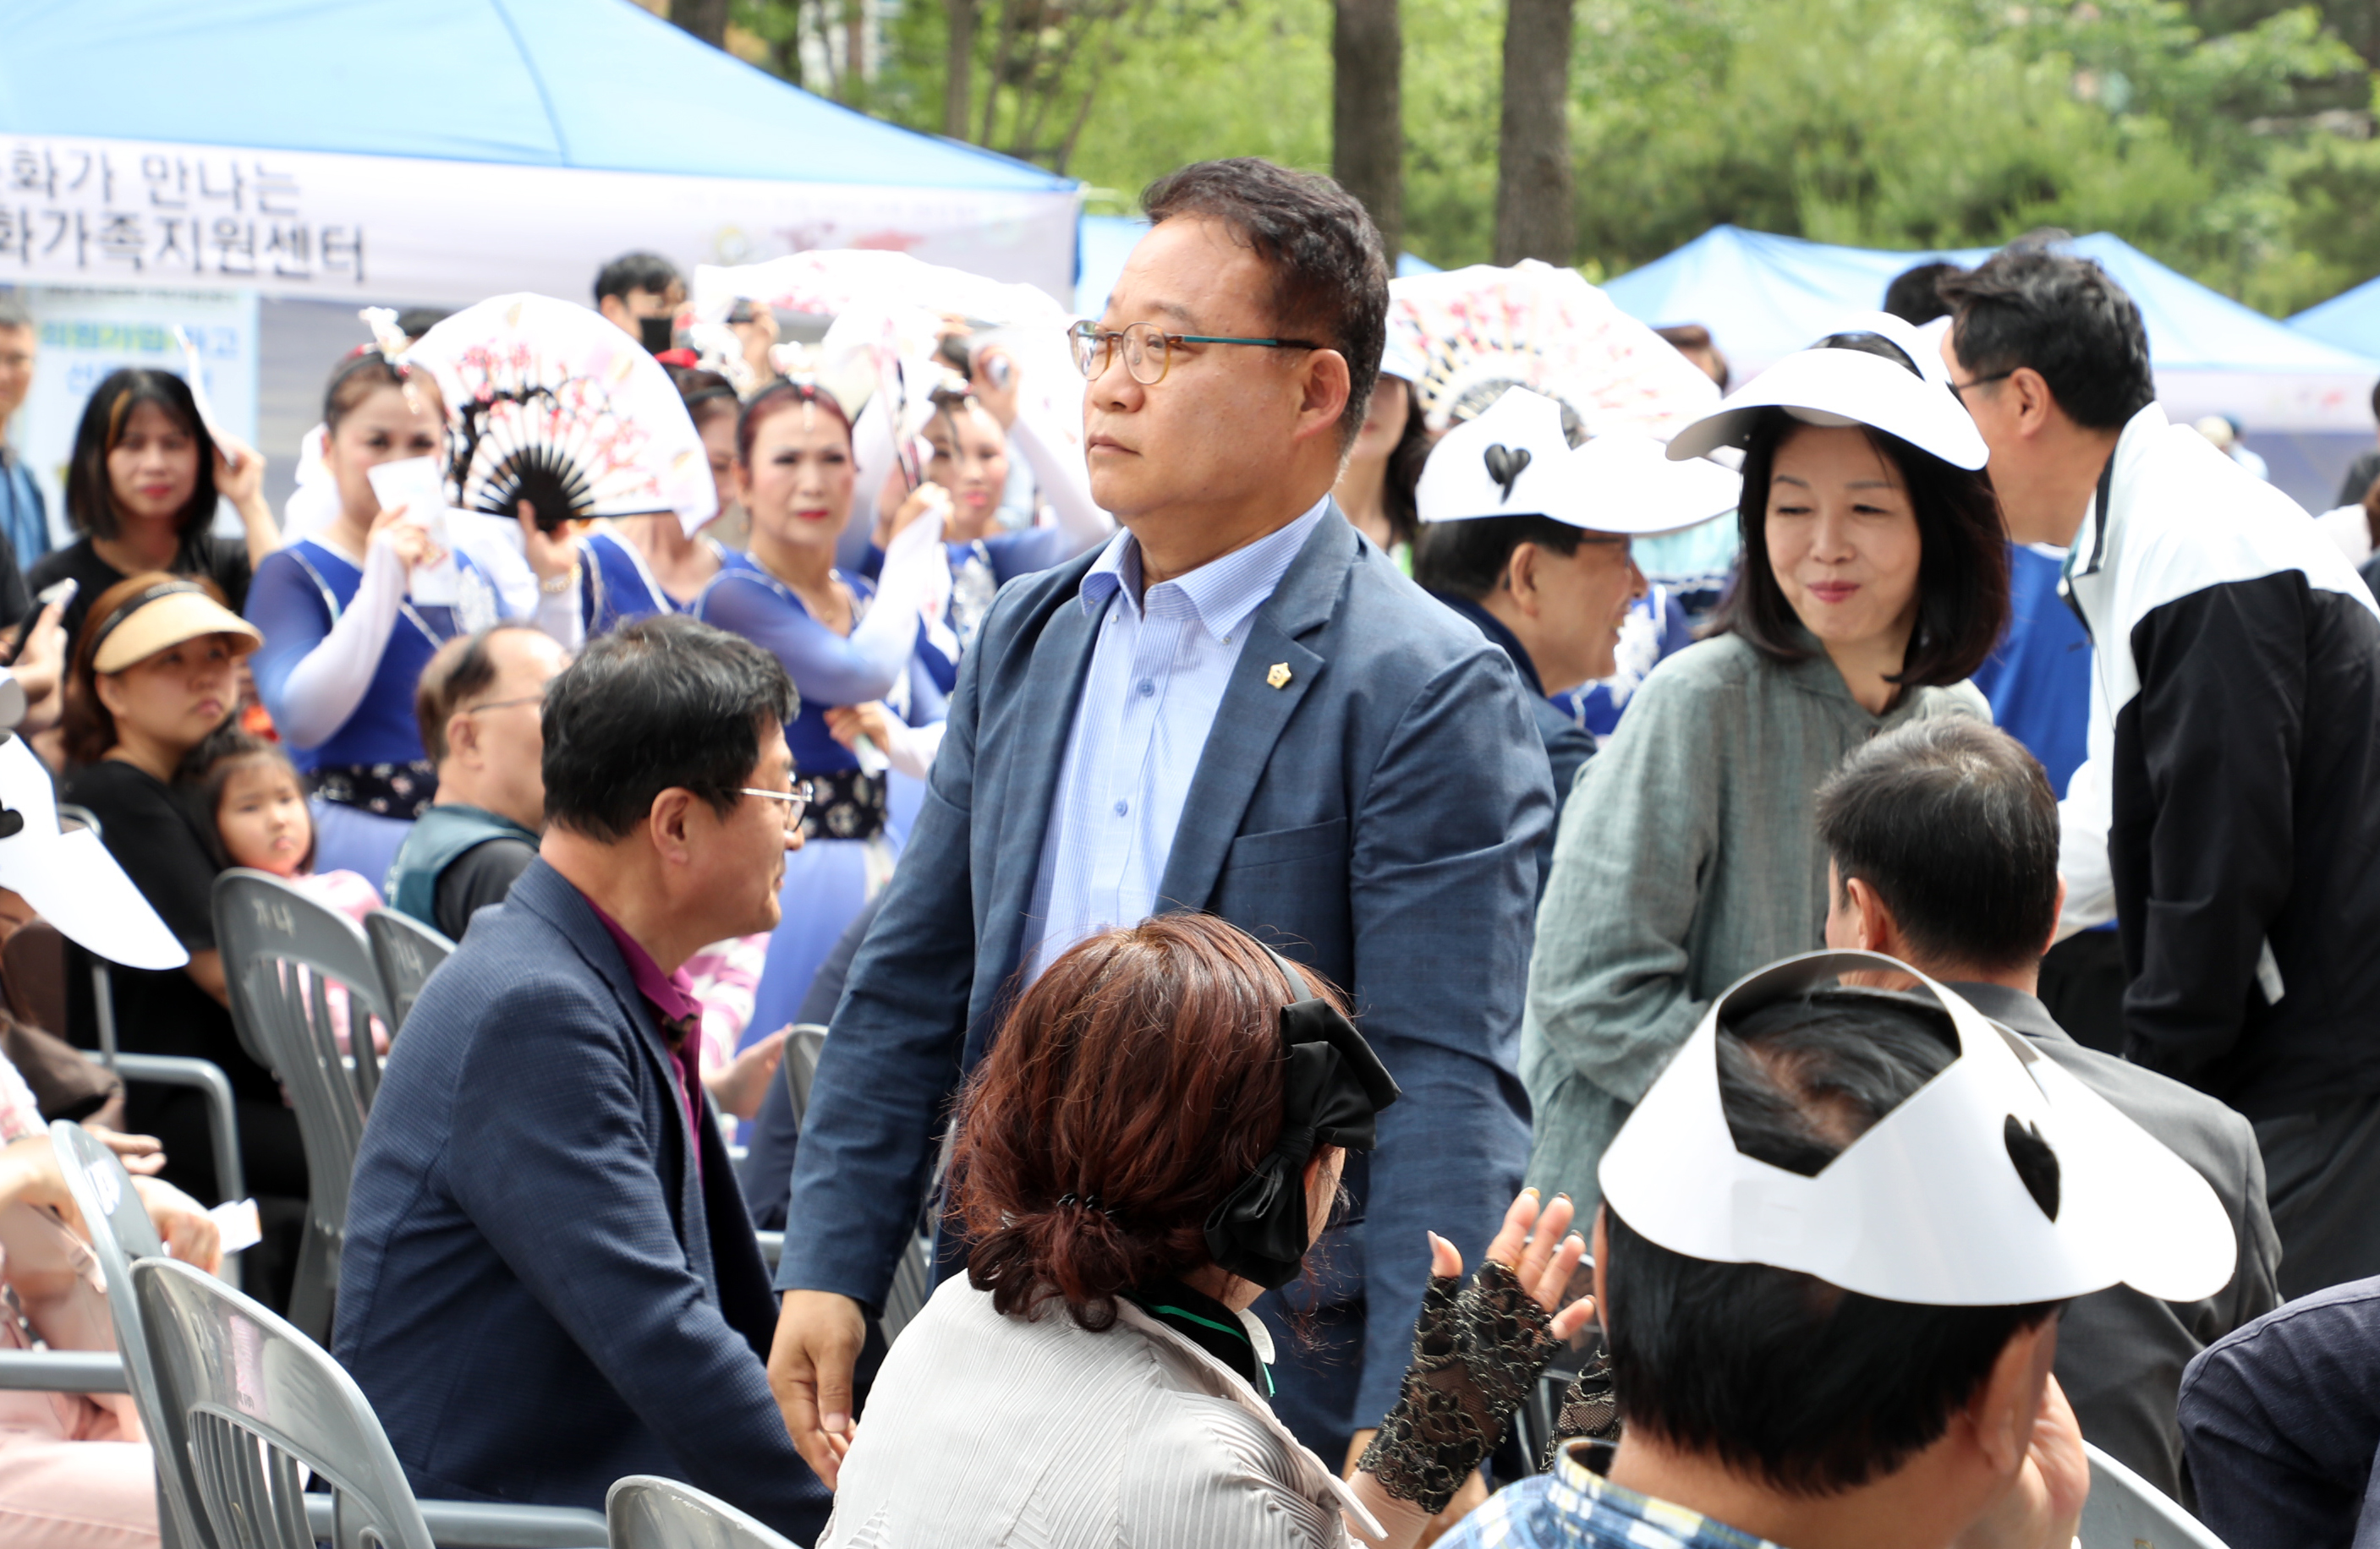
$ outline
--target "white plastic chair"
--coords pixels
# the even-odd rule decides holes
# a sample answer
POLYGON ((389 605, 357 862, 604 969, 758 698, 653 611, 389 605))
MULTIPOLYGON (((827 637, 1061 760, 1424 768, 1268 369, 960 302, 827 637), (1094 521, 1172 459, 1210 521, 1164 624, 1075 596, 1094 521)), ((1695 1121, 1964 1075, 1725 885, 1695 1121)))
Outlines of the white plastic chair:
POLYGON ((2091 1468, 2091 1486, 2077 1537, 2082 1549, 2227 1549, 2223 1543, 2179 1504, 2098 1447, 2084 1443, 2091 1468))
POLYGON ((611 1549, 802 1549, 799 1545, 728 1504, 678 1481, 639 1474, 616 1480, 607 1494, 606 1515, 611 1549))

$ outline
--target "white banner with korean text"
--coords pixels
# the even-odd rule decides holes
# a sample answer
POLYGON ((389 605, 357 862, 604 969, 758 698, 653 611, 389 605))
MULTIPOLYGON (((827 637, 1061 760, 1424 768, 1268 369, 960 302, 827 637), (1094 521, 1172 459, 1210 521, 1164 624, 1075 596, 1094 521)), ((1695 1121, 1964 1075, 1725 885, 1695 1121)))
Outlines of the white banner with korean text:
POLYGON ((1078 194, 806 184, 44 136, 0 138, 0 284, 237 289, 263 295, 461 306, 496 293, 528 290, 585 302, 600 264, 631 248, 663 252, 690 274, 696 263, 741 264, 818 248, 890 248, 995 279, 1037 284, 1063 303, 1072 298, 1078 194))

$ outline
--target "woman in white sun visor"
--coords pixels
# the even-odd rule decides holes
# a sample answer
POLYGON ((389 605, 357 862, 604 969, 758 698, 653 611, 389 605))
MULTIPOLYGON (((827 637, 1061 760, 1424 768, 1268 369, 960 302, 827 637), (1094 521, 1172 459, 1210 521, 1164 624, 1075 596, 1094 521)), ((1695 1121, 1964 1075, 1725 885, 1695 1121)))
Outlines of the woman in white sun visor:
POLYGON ((1618 1128, 1721 990, 1752 969, 1822 944, 1828 885, 1812 812, 1815 789, 1852 748, 1910 720, 1990 712, 1967 678, 1996 645, 2009 614, 2005 545, 1982 442, 1946 383, 1926 378, 1908 346, 1879 327, 1856 326, 1775 364, 1675 437, 1666 454, 1681 461, 1726 446, 1742 449, 1742 566, 1711 637, 1664 660, 1640 685, 1616 733, 1581 773, 1560 834, 1541 910, 1524 1025, 1523 1071, 1537 1115, 1529 1182, 1587 1203, 1598 1197, 1595 1167, 1618 1128))

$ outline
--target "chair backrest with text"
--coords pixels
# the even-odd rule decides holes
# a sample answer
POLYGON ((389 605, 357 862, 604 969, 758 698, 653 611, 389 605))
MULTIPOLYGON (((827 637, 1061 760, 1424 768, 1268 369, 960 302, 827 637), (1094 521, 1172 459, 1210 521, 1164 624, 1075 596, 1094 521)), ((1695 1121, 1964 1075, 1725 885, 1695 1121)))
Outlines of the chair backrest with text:
POLYGON ((421 989, 433 972, 453 952, 455 944, 430 926, 395 910, 379 909, 367 915, 363 926, 395 1021, 391 1029, 392 1037, 400 1030, 421 989))
POLYGON ((434 1549, 432 1538, 385 1433, 357 1384, 325 1350, 261 1304, 194 1267, 166 1258, 137 1262, 131 1274, 164 1404, 182 1421, 180 1455, 170 1465, 182 1470, 212 1541, 231 1549, 312 1549, 317 1540, 305 1503, 309 1483, 334 1495, 337 1544, 379 1544, 387 1549, 434 1549))
POLYGON ((396 1023, 365 935, 351 921, 268 873, 235 867, 216 877, 212 909, 234 1018, 244 1036, 258 1046, 291 1095, 306 1156, 310 1194, 309 1223, 290 1303, 290 1320, 317 1340, 329 1338, 354 1164, 381 1071, 370 1023, 392 1029, 396 1023), (332 982, 345 987, 350 1048, 343 1052, 328 991, 332 982))

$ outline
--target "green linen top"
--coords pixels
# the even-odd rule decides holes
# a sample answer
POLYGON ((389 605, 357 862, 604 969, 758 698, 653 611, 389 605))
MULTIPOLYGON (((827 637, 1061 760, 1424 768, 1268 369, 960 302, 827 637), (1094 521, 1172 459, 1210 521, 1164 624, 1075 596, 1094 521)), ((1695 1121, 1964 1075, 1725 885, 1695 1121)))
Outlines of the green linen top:
POLYGON ((1718 635, 1665 659, 1637 689, 1612 740, 1581 768, 1561 817, 1537 924, 1522 1035, 1521 1069, 1535 1107, 1535 1149, 1527 1180, 1548 1192, 1568 1192, 1586 1215, 1599 1196, 1593 1171, 1617 1127, 1720 993, 1750 970, 1824 945, 1828 865, 1815 831, 1815 791, 1850 751, 1876 734, 1913 720, 1949 714, 1989 720, 1989 706, 1971 683, 1908 691, 1881 717, 1862 707, 1824 652, 1790 665, 1766 659, 1737 635, 1718 635))

